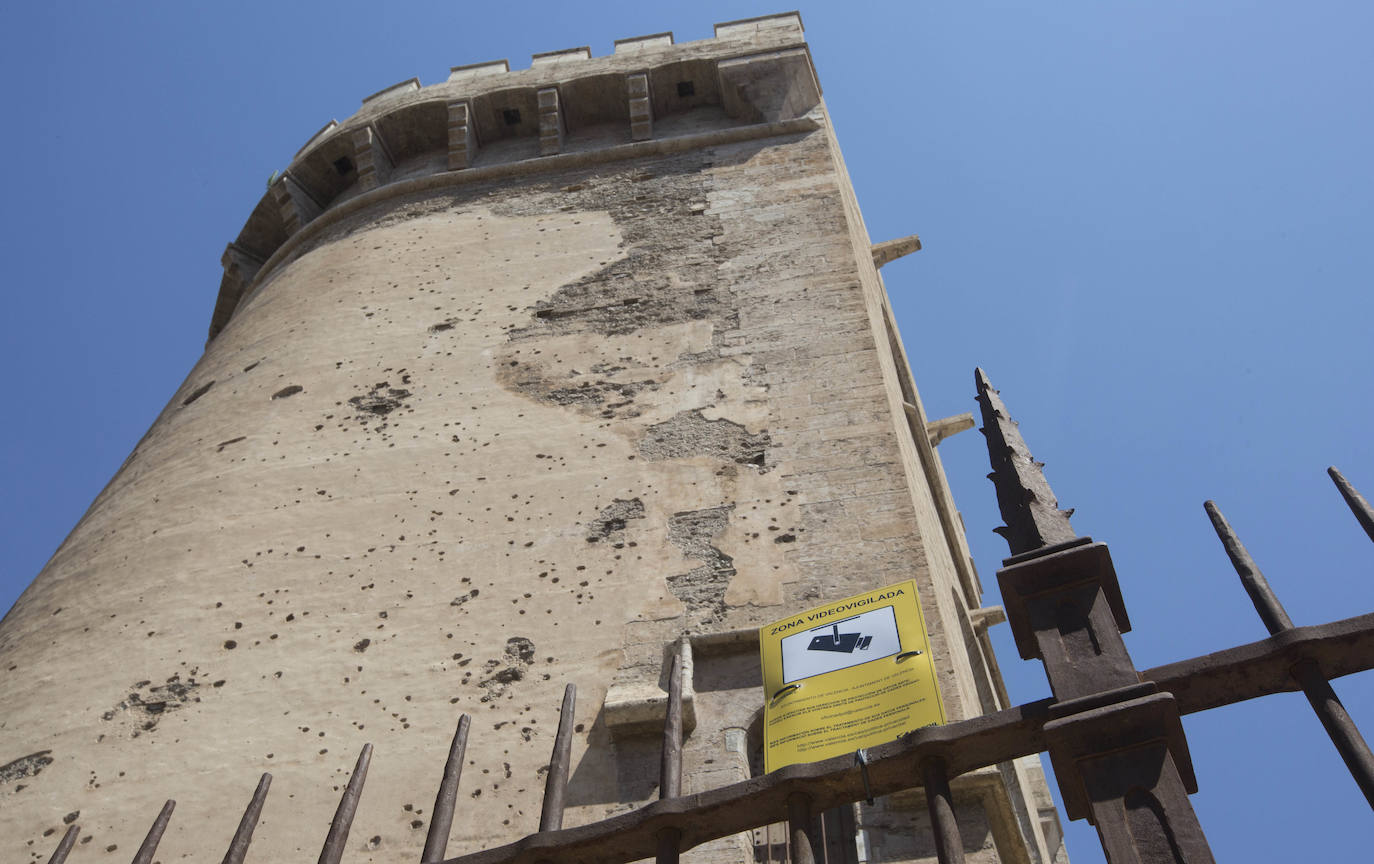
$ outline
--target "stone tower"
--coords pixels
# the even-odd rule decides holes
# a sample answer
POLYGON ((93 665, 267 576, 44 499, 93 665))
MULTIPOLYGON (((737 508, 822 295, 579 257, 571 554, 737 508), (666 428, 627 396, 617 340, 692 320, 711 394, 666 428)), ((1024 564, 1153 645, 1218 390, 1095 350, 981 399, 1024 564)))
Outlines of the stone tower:
MULTIPOLYGON (((446 742, 460 710, 474 719, 451 855, 509 841, 536 829, 542 776, 565 682, 581 690, 567 824, 590 822, 653 798, 666 657, 678 650, 689 660, 686 789, 727 785, 759 771, 757 626, 788 611, 908 578, 918 581, 950 719, 972 717, 1008 705, 986 632, 1001 610, 986 608, 934 445, 962 422, 930 422, 914 389, 877 267, 919 246, 915 239, 870 244, 825 108, 796 13, 717 25, 713 39, 675 45, 670 33, 618 41, 613 55, 593 59, 586 47, 537 55, 524 71, 497 62, 456 67, 445 83, 403 82, 365 99, 360 112, 315 134, 271 185, 228 250, 205 352, 138 446, 0 626, 0 843, 5 861, 44 860, 75 810, 83 833, 72 861, 127 859, 165 797, 180 802, 158 856, 163 862, 220 855, 261 770, 276 778, 248 860, 296 860, 315 854, 359 746, 377 747, 346 861, 417 861, 446 742)), ((1062 861, 1057 818, 1035 758, 955 780, 971 861, 1062 861)), ((851 815, 853 861, 933 861, 920 797, 898 795, 851 815)), ((763 832, 699 847, 686 861, 752 861, 763 832)))

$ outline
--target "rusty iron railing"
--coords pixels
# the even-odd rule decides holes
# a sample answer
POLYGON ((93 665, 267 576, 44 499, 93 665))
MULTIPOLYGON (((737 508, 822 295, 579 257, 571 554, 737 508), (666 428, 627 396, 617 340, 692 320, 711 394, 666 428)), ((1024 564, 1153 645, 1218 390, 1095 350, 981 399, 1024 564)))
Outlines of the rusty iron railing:
MULTIPOLYGON (((672 658, 661 756, 660 799, 631 812, 577 827, 562 828, 577 688, 567 685, 549 770, 538 832, 507 845, 445 859, 471 721, 462 714, 448 753, 421 859, 422 864, 616 864, 650 858, 673 864, 681 852, 716 839, 787 821, 789 864, 813 864, 831 859, 822 811, 913 788, 924 788, 940 863, 963 862, 963 846, 948 783, 962 773, 1048 750, 1070 819, 1087 819, 1096 826, 1109 862, 1211 862, 1212 854, 1187 796, 1197 788, 1180 716, 1276 693, 1303 690, 1362 791, 1374 808, 1374 757, 1328 681, 1374 667, 1374 613, 1314 626, 1295 627, 1255 563, 1213 501, 1204 507, 1270 635, 1267 639, 1142 671, 1134 667, 1121 636, 1130 625, 1107 546, 1076 534, 1010 416, 981 369, 975 375, 997 495, 1011 554, 997 574, 1013 635, 1022 658, 1042 660, 1054 697, 939 727, 926 727, 868 751, 861 765, 849 756, 789 767, 731 785, 689 795, 681 794, 682 674, 679 657, 672 658)), ((318 864, 340 864, 373 749, 365 744, 331 823, 318 864)), ((243 864, 270 785, 271 774, 263 774, 231 843, 223 864, 243 864)), ((1361 525, 1374 540, 1374 509, 1333 466, 1328 471, 1361 525)), ((134 864, 149 864, 176 804, 167 801, 134 858, 134 864)), ((72 823, 48 863, 63 864, 80 832, 72 823)))

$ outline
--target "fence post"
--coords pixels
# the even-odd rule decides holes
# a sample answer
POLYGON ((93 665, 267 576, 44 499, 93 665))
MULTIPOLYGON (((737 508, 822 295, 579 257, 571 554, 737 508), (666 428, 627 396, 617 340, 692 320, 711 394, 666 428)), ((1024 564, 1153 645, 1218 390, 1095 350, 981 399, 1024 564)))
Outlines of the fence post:
POLYGON ((567 683, 560 713, 560 719, 550 760, 543 801, 539 829, 540 833, 561 830, 564 813, 564 804, 570 768, 571 746, 576 699, 576 685, 567 683))
POLYGON ((788 798, 789 844, 790 864, 815 864, 812 842, 812 816, 809 797, 802 793, 792 793, 788 798))
POLYGON ((979 368, 975 376, 994 482, 1011 554, 997 575, 1012 632, 1022 659, 1041 659, 1056 700, 1044 730, 1069 819, 1087 819, 1096 827, 1109 862, 1210 864, 1214 860, 1187 794, 1197 789, 1175 699, 1151 683, 1141 683, 1121 635, 1131 628, 1107 546, 1076 534, 1044 475, 985 373, 979 368))
MULTIPOLYGON (((1309 659, 1291 668, 1290 676, 1298 683, 1370 806, 1374 809, 1374 756, 1359 730, 1318 665, 1309 659)), ((1272 636, 1293 628, 1292 621, 1264 575, 1216 504, 1210 500, 1205 502, 1204 507, 1223 546, 1263 622, 1272 636)), ((1340 489, 1349 501, 1360 496, 1348 485, 1340 489)), ((1344 480, 1334 468, 1328 469, 1339 482, 1344 480)), ((1352 509, 1360 512, 1352 501, 1352 509)))
POLYGON ((168 799, 159 813, 134 858, 132 864, 152 864, 155 853, 175 807, 175 800, 168 799))
POLYGON ((938 861, 942 864, 964 864, 963 844, 952 804, 952 798, 944 760, 934 757, 929 757, 921 761, 921 773, 936 846, 938 861))
POLYGON ((471 720, 469 714, 463 713, 460 717, 452 741, 431 815, 431 819, 421 859, 422 864, 442 861, 445 856, 456 805, 456 797, 461 777, 471 720))
MULTIPOLYGON (((681 646, 679 645, 672 658, 669 674, 668 691, 660 758, 660 799, 677 798, 681 793, 682 746, 682 685, 681 646)), ((679 861, 681 832, 676 828, 664 828, 657 836, 656 864, 675 864, 679 861)))

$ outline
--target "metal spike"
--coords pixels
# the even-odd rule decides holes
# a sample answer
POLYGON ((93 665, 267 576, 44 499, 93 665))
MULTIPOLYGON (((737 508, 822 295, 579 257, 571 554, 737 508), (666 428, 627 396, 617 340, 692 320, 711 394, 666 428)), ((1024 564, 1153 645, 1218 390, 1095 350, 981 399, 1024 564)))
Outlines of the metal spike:
POLYGON ((343 793, 318 860, 318 864, 338 864, 341 860, 366 777, 373 748, 370 743, 365 743, 356 762, 355 768, 343 793))
POLYGON ((79 833, 79 825, 73 824, 69 826, 49 860, 48 864, 64 864, 76 840, 79 833))
POLYGON ((809 796, 800 792, 793 792, 788 798, 789 861, 793 864, 816 864, 813 850, 814 830, 809 796))
MULTIPOLYGON (((1314 711, 1370 806, 1374 809, 1374 756, 1355 723, 1316 663, 1306 659, 1291 668, 1290 675, 1303 691, 1314 711)), ((1209 500, 1204 506, 1245 588, 1271 635, 1294 627, 1291 620, 1253 560, 1215 503, 1209 500)))
POLYGON ((1057 500, 1042 471, 1043 464, 1035 461, 1005 406, 983 370, 975 369, 975 378, 992 472, 989 476, 995 485, 1000 511, 1007 529, 998 531, 1008 542, 1012 556, 1073 540, 1077 536, 1069 521, 1069 511, 1059 510, 1057 500))
POLYGON ((939 757, 928 757, 920 762, 920 769, 935 840, 937 858, 940 864, 964 864, 963 843, 952 803, 952 798, 945 763, 939 757))
MULTIPOLYGON (((660 799, 677 798, 681 793, 682 745, 682 685, 681 646, 679 645, 672 658, 668 683, 668 699, 665 712, 660 769, 660 799)), ((658 833, 655 864, 675 864, 679 861, 681 833, 677 828, 666 828, 658 833)))
POLYGON ((152 864, 153 858, 175 806, 176 801, 169 799, 164 804, 134 858, 132 864, 152 864))
POLYGON ((463 713, 460 717, 450 748, 440 785, 432 811, 432 815, 421 860, 422 864, 442 861, 445 855, 456 803, 456 796, 460 781, 471 720, 469 714, 463 713))
POLYGON ((1291 676, 1299 684, 1318 718, 1371 808, 1374 809, 1374 755, 1355 723, 1315 661, 1308 660, 1298 663, 1291 671, 1291 676))
POLYGON ((1346 479, 1334 465, 1326 469, 1343 497, 1370 539, 1374 541, 1374 508, 1369 503, 1346 479))
POLYGON ((539 828, 540 832, 560 830, 562 826, 566 788, 569 774, 571 746, 576 697, 576 685, 568 684, 565 689, 558 729, 548 771, 539 828))
POLYGON ((261 816, 261 812, 273 778, 270 773, 263 773, 250 801, 246 808, 224 858, 222 864, 242 864, 252 839, 253 834, 261 816))
POLYGON ((1246 591, 1265 625, 1272 635, 1293 627, 1292 621, 1262 573, 1214 501, 1208 500, 1203 504, 1211 522, 1246 591))
POLYGON ((665 713, 660 770, 660 799, 679 797, 681 793, 682 738, 682 673, 680 652, 675 652, 671 664, 669 675, 668 700, 665 713))

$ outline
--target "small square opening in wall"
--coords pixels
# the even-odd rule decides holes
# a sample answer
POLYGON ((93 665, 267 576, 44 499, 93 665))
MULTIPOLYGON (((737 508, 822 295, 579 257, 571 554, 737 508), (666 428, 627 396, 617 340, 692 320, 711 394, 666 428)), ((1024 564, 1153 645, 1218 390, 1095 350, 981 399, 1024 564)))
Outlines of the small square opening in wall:
POLYGON ((509 126, 513 126, 518 125, 521 121, 521 114, 519 109, 513 108, 503 109, 502 114, 505 124, 509 126))
POLYGON ((688 80, 684 81, 679 81, 676 86, 677 95, 682 98, 693 96, 695 92, 694 82, 688 80))
POLYGON ((346 156, 342 156, 332 162, 333 166, 339 175, 346 175, 355 168, 350 158, 346 156))

